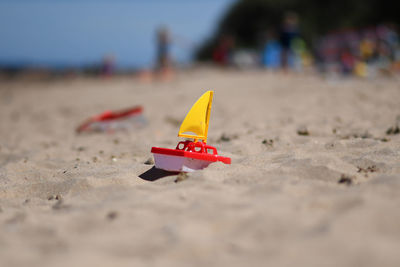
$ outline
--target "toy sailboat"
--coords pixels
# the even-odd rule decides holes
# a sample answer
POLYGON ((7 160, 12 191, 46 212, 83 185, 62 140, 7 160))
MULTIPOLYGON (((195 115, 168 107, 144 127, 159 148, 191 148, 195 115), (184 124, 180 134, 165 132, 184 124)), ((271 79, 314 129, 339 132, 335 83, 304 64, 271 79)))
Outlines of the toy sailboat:
POLYGON ((192 141, 188 140, 179 142, 175 149, 152 147, 151 151, 154 155, 155 163, 155 167, 163 170, 179 172, 191 172, 205 168, 214 162, 220 161, 226 164, 231 164, 231 159, 227 157, 219 156, 215 147, 210 146, 206 144, 207 140, 208 129, 211 109, 213 96, 213 91, 208 91, 202 95, 192 107, 180 127, 178 135, 180 137, 195 139, 192 141))

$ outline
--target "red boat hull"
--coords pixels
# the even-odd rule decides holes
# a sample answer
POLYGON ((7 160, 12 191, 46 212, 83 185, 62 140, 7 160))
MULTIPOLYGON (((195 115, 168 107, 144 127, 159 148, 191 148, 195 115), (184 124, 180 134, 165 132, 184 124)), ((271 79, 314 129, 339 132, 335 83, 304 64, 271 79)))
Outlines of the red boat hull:
POLYGON ((230 158, 217 155, 213 155, 206 153, 202 153, 187 151, 175 149, 162 148, 156 147, 152 147, 151 152, 153 153, 174 156, 184 157, 207 161, 214 162, 220 161, 226 164, 231 164, 231 160, 230 158))
POLYGON ((177 171, 190 172, 206 168, 210 164, 218 161, 222 162, 226 164, 231 164, 231 159, 227 157, 220 156, 217 154, 217 150, 213 147, 209 146, 202 142, 196 142, 186 141, 184 142, 180 142, 175 149, 152 147, 151 151, 154 155, 156 169, 157 168, 163 169, 169 171, 177 171))

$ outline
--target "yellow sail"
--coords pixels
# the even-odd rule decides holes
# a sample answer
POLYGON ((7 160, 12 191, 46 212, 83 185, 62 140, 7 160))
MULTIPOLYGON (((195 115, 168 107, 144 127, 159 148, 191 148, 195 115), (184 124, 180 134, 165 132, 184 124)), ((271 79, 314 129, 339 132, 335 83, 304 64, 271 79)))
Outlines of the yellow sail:
POLYGON ((180 127, 179 131, 178 136, 183 137, 190 138, 194 138, 195 141, 200 140, 207 142, 207 137, 209 122, 211 107, 212 105, 213 91, 208 91, 202 95, 196 102, 189 111, 180 127))

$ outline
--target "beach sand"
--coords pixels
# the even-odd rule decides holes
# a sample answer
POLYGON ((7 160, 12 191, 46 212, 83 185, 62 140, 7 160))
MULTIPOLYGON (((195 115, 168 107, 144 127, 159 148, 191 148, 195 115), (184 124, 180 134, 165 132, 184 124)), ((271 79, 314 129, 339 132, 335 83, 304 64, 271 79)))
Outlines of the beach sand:
POLYGON ((134 77, 107 79, 82 78, 44 82, 2 81, 0 86, 0 266, 400 266, 400 134, 385 134, 388 129, 396 126, 396 117, 400 115, 400 84, 397 78, 368 80, 348 79, 324 79, 318 76, 260 72, 244 72, 204 69, 179 73, 174 81, 145 83, 134 77), (152 157, 151 146, 174 148, 179 139, 177 135, 179 125, 194 102, 207 90, 215 90, 208 144, 216 147, 220 155, 232 157, 232 165, 216 163, 204 170, 188 174, 187 179, 177 179, 176 175, 161 177, 145 162, 152 157), (108 109, 120 109, 142 104, 148 124, 142 128, 113 133, 75 134, 74 129, 86 118, 108 109))

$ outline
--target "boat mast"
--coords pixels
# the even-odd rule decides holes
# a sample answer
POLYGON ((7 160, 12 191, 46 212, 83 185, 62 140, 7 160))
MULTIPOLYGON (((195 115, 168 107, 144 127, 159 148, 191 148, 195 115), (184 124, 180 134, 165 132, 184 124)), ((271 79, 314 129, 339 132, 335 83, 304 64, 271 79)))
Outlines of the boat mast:
POLYGON ((207 143, 207 139, 208 133, 209 123, 211 110, 213 98, 213 91, 210 91, 210 95, 209 102, 207 107, 206 118, 206 125, 204 138, 203 142, 206 143, 207 143))

